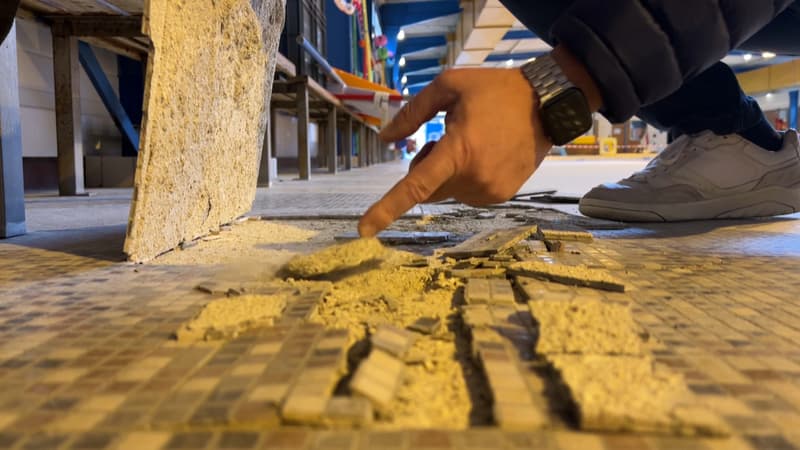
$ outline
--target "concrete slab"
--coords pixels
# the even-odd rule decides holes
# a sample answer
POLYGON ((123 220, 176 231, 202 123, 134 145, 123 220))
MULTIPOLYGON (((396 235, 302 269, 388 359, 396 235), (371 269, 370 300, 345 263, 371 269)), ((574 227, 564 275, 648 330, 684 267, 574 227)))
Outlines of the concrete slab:
POLYGON ((146 82, 145 117, 125 251, 133 261, 144 261, 213 230, 248 211, 255 197, 259 160, 267 123, 267 113, 278 40, 283 21, 283 0, 204 0, 192 2, 190 6, 165 0, 153 0, 147 3, 144 29, 153 42, 146 82))

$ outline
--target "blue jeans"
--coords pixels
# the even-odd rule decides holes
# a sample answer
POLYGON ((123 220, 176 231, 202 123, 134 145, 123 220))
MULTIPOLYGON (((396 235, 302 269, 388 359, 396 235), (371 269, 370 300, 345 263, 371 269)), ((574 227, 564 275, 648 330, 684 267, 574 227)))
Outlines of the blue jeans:
MULTIPOLYGON (((771 150, 778 150, 781 145, 780 137, 769 123, 755 100, 743 93, 733 71, 724 63, 718 62, 704 72, 685 82, 679 90, 658 102, 642 107, 636 115, 648 123, 675 136, 709 130, 719 135, 738 133, 758 145, 771 150)), ((797 1, 765 27, 740 46, 741 50, 761 52, 767 50, 781 54, 800 54, 800 1, 797 1)), ((573 0, 500 0, 525 25, 544 40, 549 42, 551 26, 573 0)))

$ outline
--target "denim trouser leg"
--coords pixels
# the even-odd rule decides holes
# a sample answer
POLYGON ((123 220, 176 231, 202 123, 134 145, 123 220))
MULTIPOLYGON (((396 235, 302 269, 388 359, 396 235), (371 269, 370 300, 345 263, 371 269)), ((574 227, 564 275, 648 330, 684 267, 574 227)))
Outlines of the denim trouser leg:
MULTIPOLYGON (((777 135, 767 121, 757 103, 743 93, 733 72, 726 64, 718 62, 704 72, 685 82, 679 90, 658 102, 644 106, 637 115, 651 125, 670 131, 671 136, 710 130, 718 134, 740 133, 762 147, 773 148, 777 135)), ((770 50, 782 53, 800 53, 800 1, 798 1, 740 47, 749 50, 770 50)), ((552 46, 549 31, 552 25, 574 0, 500 0, 521 22, 552 46)))

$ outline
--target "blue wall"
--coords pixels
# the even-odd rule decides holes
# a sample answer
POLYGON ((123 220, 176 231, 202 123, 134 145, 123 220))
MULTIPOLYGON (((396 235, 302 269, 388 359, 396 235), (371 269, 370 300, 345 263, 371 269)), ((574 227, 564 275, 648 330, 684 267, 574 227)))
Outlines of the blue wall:
POLYGON ((333 0, 326 0, 327 38, 327 59, 332 66, 351 72, 353 71, 351 54, 352 38, 352 21, 351 16, 346 15, 337 8, 333 0))

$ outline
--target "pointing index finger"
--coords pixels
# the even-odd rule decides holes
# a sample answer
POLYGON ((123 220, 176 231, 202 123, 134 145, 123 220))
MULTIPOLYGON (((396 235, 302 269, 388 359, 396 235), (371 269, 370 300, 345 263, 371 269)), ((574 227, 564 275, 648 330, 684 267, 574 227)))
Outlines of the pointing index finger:
POLYGON ((454 155, 454 143, 446 136, 439 142, 427 157, 422 160, 382 198, 368 209, 360 221, 358 227, 359 234, 363 237, 370 237, 375 235, 417 204, 425 201, 456 173, 456 167, 454 155))

